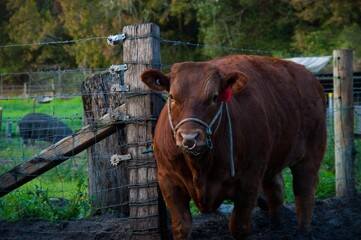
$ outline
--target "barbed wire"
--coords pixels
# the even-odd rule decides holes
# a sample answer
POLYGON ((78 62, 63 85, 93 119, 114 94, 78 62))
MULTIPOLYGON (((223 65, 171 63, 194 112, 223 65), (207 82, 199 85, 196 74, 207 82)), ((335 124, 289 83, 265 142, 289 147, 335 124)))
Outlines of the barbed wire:
POLYGON ((107 39, 107 43, 112 46, 116 45, 122 41, 138 39, 149 38, 155 38, 159 39, 161 43, 166 43, 171 44, 175 46, 180 45, 184 45, 196 47, 221 49, 231 51, 246 52, 250 52, 260 54, 275 54, 283 56, 283 55, 296 56, 304 56, 301 54, 284 52, 280 51, 275 51, 259 49, 255 49, 238 47, 233 47, 221 45, 213 44, 196 43, 192 42, 187 42, 180 40, 173 40, 156 37, 152 35, 136 36, 137 37, 129 36, 125 36, 122 34, 118 34, 105 37, 103 36, 84 38, 74 40, 52 41, 32 43, 24 43, 16 44, 0 45, 0 48, 20 47, 24 47, 38 45, 49 45, 66 44, 103 39, 107 39))
POLYGON ((302 54, 290 53, 279 51, 275 51, 256 49, 246 48, 232 47, 220 45, 210 44, 197 43, 189 42, 185 42, 178 40, 171 40, 159 38, 161 42, 173 44, 175 46, 180 45, 184 45, 196 47, 207 48, 211 48, 227 50, 231 51, 246 52, 250 52, 258 54, 275 54, 283 56, 285 55, 296 56, 303 56, 302 54))
POLYGON ((10 44, 6 45, 0 45, 0 48, 4 48, 19 47, 24 47, 38 45, 51 45, 64 44, 68 44, 81 42, 95 40, 103 39, 107 39, 109 37, 92 37, 88 38, 84 38, 73 40, 52 41, 43 42, 31 43, 10 44))
POLYGON ((80 72, 78 73, 85 72, 99 72, 108 70, 110 68, 74 68, 72 69, 56 69, 52 70, 36 71, 15 72, 4 73, 0 73, 0 76, 13 75, 21 75, 34 74, 53 73, 69 73, 80 72))

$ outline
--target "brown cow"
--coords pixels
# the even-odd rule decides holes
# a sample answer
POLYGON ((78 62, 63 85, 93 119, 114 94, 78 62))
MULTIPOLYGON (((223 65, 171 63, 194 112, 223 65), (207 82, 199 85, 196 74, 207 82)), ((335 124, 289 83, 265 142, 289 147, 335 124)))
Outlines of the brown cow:
POLYGON ((154 69, 146 70, 141 77, 143 82, 153 90, 169 92, 169 98, 161 113, 155 130, 154 151, 158 167, 158 179, 162 194, 171 213, 173 235, 175 239, 189 239, 191 235, 191 216, 189 205, 191 198, 202 213, 215 211, 225 199, 234 201, 234 208, 229 220, 229 228, 234 239, 243 239, 250 233, 251 214, 262 187, 269 205, 270 219, 271 225, 279 226, 281 210, 283 205, 283 182, 281 171, 287 167, 291 168, 297 214, 299 223, 298 232, 302 234, 309 233, 313 210, 315 191, 318 179, 318 173, 324 154, 326 143, 325 96, 320 84, 311 73, 302 66, 291 62, 268 57, 239 55, 224 57, 204 62, 188 62, 173 64, 170 73, 166 75, 154 69))

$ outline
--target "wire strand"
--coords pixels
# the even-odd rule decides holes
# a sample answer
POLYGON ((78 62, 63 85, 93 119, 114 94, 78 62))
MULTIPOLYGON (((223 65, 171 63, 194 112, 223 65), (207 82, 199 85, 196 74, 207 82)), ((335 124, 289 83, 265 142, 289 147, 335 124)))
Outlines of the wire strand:
MULTIPOLYGON (((227 50, 231 51, 246 52, 250 52, 258 54, 275 54, 283 56, 283 55, 298 56, 303 56, 302 54, 290 53, 280 51, 276 51, 257 49, 245 48, 237 47, 233 47, 221 45, 200 43, 186 42, 179 40, 172 40, 160 38, 150 35, 143 36, 139 36, 135 37, 130 36, 123 41, 131 39, 132 40, 136 39, 149 38, 158 38, 161 43, 166 43, 171 44, 175 46, 180 45, 184 45, 205 48, 210 48, 227 50)), ((0 45, 0 48, 20 47, 24 47, 38 45, 45 45, 68 44, 81 42, 102 39, 109 39, 109 37, 99 36, 97 37, 93 37, 77 39, 73 40, 53 41, 45 42, 16 44, 0 45)))
POLYGON ((103 39, 107 39, 107 37, 91 37, 89 38, 84 38, 73 40, 55 41, 42 42, 32 43, 15 44, 1 45, 0 44, 0 48, 21 47, 24 47, 38 45, 48 45, 65 44, 76 43, 81 42, 94 40, 103 39))

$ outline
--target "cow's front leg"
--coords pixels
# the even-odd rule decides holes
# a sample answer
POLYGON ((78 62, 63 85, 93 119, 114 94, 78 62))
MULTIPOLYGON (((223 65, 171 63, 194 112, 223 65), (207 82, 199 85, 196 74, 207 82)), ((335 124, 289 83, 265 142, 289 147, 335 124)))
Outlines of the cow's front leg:
POLYGON ((191 229, 192 223, 192 219, 191 214, 189 208, 183 208, 178 206, 177 208, 169 208, 171 213, 172 225, 172 229, 174 240, 189 239, 191 238, 192 227, 191 229))
POLYGON ((174 240, 190 239, 191 235, 192 218, 191 213, 189 207, 190 198, 187 192, 182 188, 174 184, 170 177, 166 179, 158 175, 159 183, 162 194, 165 201, 170 211, 172 223, 172 231, 174 240))
POLYGON ((239 195, 234 202, 234 207, 231 215, 229 221, 229 228, 231 232, 233 239, 246 239, 250 232, 251 224, 251 217, 252 211, 255 206, 257 199, 258 195, 258 191, 240 191, 239 195))

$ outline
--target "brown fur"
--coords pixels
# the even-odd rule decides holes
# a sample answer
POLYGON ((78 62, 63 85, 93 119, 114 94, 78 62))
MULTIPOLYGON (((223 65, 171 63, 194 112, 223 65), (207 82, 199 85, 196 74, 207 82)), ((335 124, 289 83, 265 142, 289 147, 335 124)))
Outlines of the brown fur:
POLYGON ((234 201, 234 208, 229 221, 229 228, 234 239, 244 239, 250 231, 251 213, 256 203, 259 193, 263 189, 269 205, 271 225, 280 225, 280 217, 283 201, 283 180, 280 174, 284 168, 289 167, 293 175, 293 183, 300 233, 309 232, 313 209, 315 192, 320 164, 323 158, 326 144, 325 97, 322 87, 312 74, 302 66, 291 62, 267 57, 238 55, 225 57, 199 63, 188 62, 175 64, 167 76, 156 70, 147 70, 142 75, 142 81, 156 91, 168 91, 171 96, 171 117, 174 125, 186 118, 195 117, 207 123, 211 121, 221 103, 218 99, 212 100, 230 85, 233 94, 229 106, 233 131, 234 157, 236 177, 231 177, 229 150, 228 127, 225 109, 218 129, 212 135, 213 148, 209 150, 205 144, 205 128, 194 122, 185 123, 178 130, 175 139, 169 124, 167 106, 162 110, 155 130, 154 149, 158 167, 158 179, 162 194, 171 213, 174 239, 189 239, 191 235, 191 218, 189 203, 191 198, 202 213, 215 211, 225 199, 234 201), (182 152, 182 133, 191 133, 195 131, 201 132, 196 138, 197 148, 205 153, 199 156, 193 156, 182 152))

